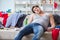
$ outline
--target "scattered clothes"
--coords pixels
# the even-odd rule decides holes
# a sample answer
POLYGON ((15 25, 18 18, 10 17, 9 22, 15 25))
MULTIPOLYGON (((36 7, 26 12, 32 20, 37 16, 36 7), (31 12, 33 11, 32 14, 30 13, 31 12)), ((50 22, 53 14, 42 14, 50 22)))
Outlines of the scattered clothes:
POLYGON ((25 14, 20 17, 19 18, 17 22, 15 27, 18 27, 19 28, 23 26, 23 22, 26 16, 25 14))
POLYGON ((5 14, 2 12, 0 12, 0 17, 4 18, 3 19, 3 23, 2 21, 4 27, 5 27, 8 16, 8 13, 5 13, 5 14))
POLYGON ((4 28, 4 27, 1 21, 0 22, 0 28, 4 28))
POLYGON ((58 15, 54 15, 54 19, 57 26, 58 25, 60 24, 60 16, 58 15))
POLYGON ((12 14, 8 17, 7 22, 5 26, 8 28, 12 26, 12 27, 16 27, 14 26, 16 25, 19 18, 20 17, 25 13, 14 13, 12 14))

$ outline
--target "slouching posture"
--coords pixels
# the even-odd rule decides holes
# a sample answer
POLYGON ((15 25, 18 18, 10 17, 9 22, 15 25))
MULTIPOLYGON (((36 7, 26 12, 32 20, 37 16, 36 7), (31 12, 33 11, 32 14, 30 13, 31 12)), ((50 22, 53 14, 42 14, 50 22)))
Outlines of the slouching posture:
POLYGON ((28 21, 29 24, 26 26, 25 25, 25 29, 24 27, 15 38, 14 40, 22 40, 22 37, 29 34, 34 33, 34 35, 32 39, 33 40, 40 40, 41 37, 47 29, 48 31, 52 30, 55 26, 54 20, 52 14, 45 13, 41 10, 42 9, 38 7, 40 6, 36 5, 32 7, 32 12, 35 14, 30 15, 30 17, 28 21), (51 25, 51 27, 48 27, 49 21, 51 25))

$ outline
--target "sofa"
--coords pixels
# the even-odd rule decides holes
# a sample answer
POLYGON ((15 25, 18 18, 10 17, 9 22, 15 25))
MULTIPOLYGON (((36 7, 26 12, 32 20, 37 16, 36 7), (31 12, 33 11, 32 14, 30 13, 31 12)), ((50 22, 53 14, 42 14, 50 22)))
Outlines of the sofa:
MULTIPOLYGON (((14 40, 14 38, 19 32, 20 30, 21 32, 22 28, 21 29, 17 28, 12 29, 8 28, 6 28, 1 30, 0 31, 0 40, 14 40)), ((41 36, 41 40, 52 40, 52 36, 50 35, 53 33, 49 32, 46 31, 42 37, 41 36)), ((24 40, 31 40, 34 34, 30 34, 30 35, 25 36, 21 39, 24 40)), ((59 40, 60 40, 60 34, 58 39, 59 40)), ((59 33, 60 33, 60 32, 59 31, 59 33)))
MULTIPOLYGON (((5 31, 4 29, 0 30, 0 40, 14 40, 14 38, 19 32, 20 30, 21 32, 22 28, 25 28, 23 27, 21 28, 13 28, 15 29, 5 28, 5 31)), ((41 38, 41 40, 52 40, 52 32, 47 32, 47 30, 41 38)), ((60 16, 56 15, 54 15, 54 19, 57 26, 58 25, 60 24, 60 16)), ((31 40, 34 34, 30 34, 30 35, 25 36, 21 39, 24 40, 31 40)), ((58 40, 60 40, 60 33, 59 31, 59 36, 58 40)), ((50 24, 49 23, 49 25, 50 25, 50 24)))

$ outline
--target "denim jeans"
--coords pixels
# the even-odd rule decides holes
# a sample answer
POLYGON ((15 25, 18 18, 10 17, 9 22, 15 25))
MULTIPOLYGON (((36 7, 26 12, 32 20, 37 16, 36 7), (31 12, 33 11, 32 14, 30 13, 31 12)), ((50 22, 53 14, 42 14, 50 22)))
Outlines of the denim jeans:
POLYGON ((40 40, 40 37, 43 35, 44 31, 43 27, 39 24, 35 23, 32 23, 28 25, 22 30, 21 30, 15 38, 14 40, 22 40, 22 37, 26 35, 28 35, 32 33, 34 33, 34 35, 32 39, 33 40, 40 40))

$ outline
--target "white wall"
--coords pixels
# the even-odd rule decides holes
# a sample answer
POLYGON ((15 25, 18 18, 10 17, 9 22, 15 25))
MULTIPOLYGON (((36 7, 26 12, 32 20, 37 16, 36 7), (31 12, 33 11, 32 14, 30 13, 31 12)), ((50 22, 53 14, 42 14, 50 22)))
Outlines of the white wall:
POLYGON ((14 0, 0 0, 0 10, 3 11, 7 11, 8 9, 12 9, 13 12, 15 8, 15 4, 14 0))
POLYGON ((1 9, 1 0, 0 1, 0 11, 1 9))

